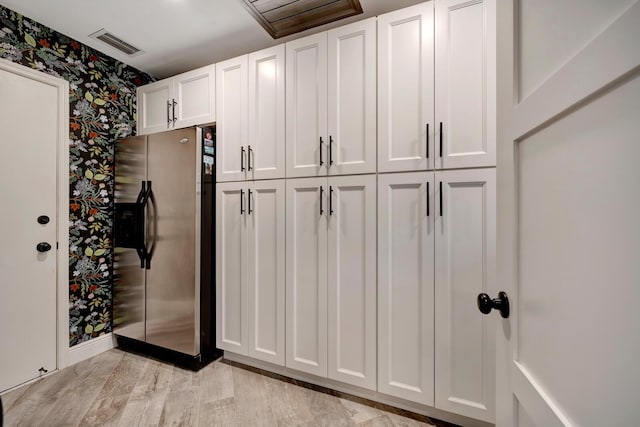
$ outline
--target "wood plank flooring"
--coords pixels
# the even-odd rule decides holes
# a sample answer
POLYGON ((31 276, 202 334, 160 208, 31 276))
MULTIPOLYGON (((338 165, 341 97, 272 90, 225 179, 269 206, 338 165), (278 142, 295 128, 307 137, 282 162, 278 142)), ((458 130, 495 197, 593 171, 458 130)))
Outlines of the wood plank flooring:
POLYGON ((313 390, 263 375, 218 361, 212 363, 197 373, 185 370, 137 355, 114 349, 65 369, 55 374, 5 394, 2 398, 5 414, 5 426, 65 426, 326 426, 392 426, 412 427, 444 424, 422 417, 418 420, 403 416, 401 411, 388 411, 313 390))

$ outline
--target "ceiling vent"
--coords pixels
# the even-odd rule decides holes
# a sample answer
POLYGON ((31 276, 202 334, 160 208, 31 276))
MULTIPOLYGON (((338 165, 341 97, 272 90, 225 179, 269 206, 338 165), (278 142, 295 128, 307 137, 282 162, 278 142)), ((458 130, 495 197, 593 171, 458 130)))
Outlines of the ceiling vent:
POLYGON ((143 53, 145 52, 135 47, 104 29, 100 30, 89 35, 89 36, 97 39, 103 42, 125 54, 132 57, 143 53))
POLYGON ((245 5, 254 17, 274 39, 289 35, 351 16, 363 13, 359 0, 243 0, 245 5))

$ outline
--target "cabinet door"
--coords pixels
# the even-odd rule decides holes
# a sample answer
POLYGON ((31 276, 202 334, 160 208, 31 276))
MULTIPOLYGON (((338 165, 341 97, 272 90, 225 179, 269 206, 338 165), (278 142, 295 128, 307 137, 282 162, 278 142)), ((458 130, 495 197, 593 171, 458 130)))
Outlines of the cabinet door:
POLYGON ((249 94, 248 103, 249 107, 248 124, 248 178, 259 179, 285 178, 285 82, 284 78, 285 68, 285 49, 284 44, 249 54, 249 94))
POLYGON ((433 172, 378 175, 378 247, 378 391, 387 394, 422 404, 434 405, 434 218, 435 212, 434 199, 433 172))
POLYGON ((217 184, 216 199, 216 346, 221 349, 244 355, 248 355, 247 288, 246 262, 247 252, 246 219, 247 199, 246 183, 225 183, 217 184))
POLYGON ((434 102, 433 83, 434 76, 433 49, 433 1, 411 7, 379 16, 378 21, 378 168, 380 172, 413 170, 424 170, 433 168, 434 146, 433 106, 434 102))
POLYGON ((496 165, 496 124, 495 119, 496 113, 495 28, 490 25, 490 17, 487 13, 487 0, 482 0, 470 2, 466 0, 437 0, 435 8, 435 90, 436 96, 435 101, 438 149, 436 160, 436 168, 463 168, 496 165))
POLYGON ((376 172, 376 21, 373 18, 328 31, 328 91, 329 175, 335 175, 366 173, 376 172))
POLYGON ((249 186, 247 204, 248 253, 247 261, 249 340, 249 356, 258 359, 284 366, 285 358, 285 240, 285 189, 284 180, 255 181, 249 186))
POLYGON ((217 141, 216 145, 218 162, 217 167, 217 182, 244 180, 247 166, 247 89, 248 79, 247 68, 248 64, 247 55, 225 61, 216 65, 216 89, 217 141))
POLYGON ((170 102, 172 86, 172 79, 168 78, 137 88, 137 131, 138 135, 150 134, 167 130, 173 125, 171 118, 171 106, 170 102))
POLYGON ((327 135, 327 33, 325 32, 286 43, 286 50, 286 163, 287 177, 316 176, 326 175, 327 169, 328 140, 327 135))
POLYGON ((181 128, 215 122, 215 65, 210 65, 174 77, 174 88, 172 101, 176 102, 173 119, 175 128, 181 128))
POLYGON ((326 195, 328 191, 326 178, 310 178, 308 179, 291 179, 286 182, 286 311, 286 363, 287 367, 323 377, 327 377, 327 219, 328 211, 326 195))
POLYGON ((442 209, 439 200, 436 224, 436 275, 435 297, 436 301, 436 358, 435 362, 436 382, 435 407, 488 422, 494 422, 494 404, 495 322, 498 316, 483 316, 476 306, 477 296, 495 283, 495 256, 496 210, 495 169, 468 170, 436 172, 436 182, 442 189, 442 209))
POLYGON ((376 175, 371 175, 354 176, 329 178, 328 284, 328 331, 329 378, 372 390, 376 390, 376 195, 376 175))

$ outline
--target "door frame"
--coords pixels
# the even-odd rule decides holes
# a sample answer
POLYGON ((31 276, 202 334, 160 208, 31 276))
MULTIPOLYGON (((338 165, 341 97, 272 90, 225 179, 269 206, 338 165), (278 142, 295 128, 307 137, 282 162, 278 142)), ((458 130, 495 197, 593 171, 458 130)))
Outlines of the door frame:
POLYGON ((56 236, 57 240, 56 261, 56 320, 57 324, 56 349, 56 371, 60 370, 67 366, 69 358, 69 295, 68 291, 69 279, 69 143, 69 83, 64 80, 7 60, 0 58, 0 69, 53 87, 57 89, 58 115, 57 154, 56 164, 57 196, 57 209, 56 236))

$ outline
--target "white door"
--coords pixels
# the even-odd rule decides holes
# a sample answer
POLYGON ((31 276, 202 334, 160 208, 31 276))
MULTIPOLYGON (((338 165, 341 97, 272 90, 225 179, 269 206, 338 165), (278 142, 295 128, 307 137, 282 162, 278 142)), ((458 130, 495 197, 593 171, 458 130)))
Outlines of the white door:
POLYGON ((34 80, 0 68, 0 184, 2 188, 2 202, 0 232, 2 243, 0 247, 0 336, 3 340, 0 355, 0 392, 40 376, 39 368, 51 371, 56 370, 56 330, 57 326, 56 303, 57 170, 58 127, 59 122, 58 87, 34 80), (45 225, 37 221, 40 216, 46 216, 50 219, 45 225), (49 251, 39 252, 45 248, 36 249, 40 245, 49 244, 49 251))
POLYGON ((327 119, 327 32, 317 34, 286 43, 286 177, 319 176, 326 175, 328 156, 327 119))
POLYGON ((495 66, 495 16, 496 0, 437 0, 435 4, 435 84, 436 168, 460 168, 490 166, 495 166, 495 119, 496 97, 495 66))
POLYGON ((376 175, 362 175, 361 176, 333 177, 328 180, 329 189, 328 278, 328 328, 329 378, 372 390, 376 389, 376 218, 376 175))
POLYGON ((415 402, 432 406, 434 402, 434 221, 435 215, 433 173, 420 173, 378 174, 378 391, 415 402))
POLYGON ((378 16, 378 172, 384 172, 433 169, 434 143, 434 51, 433 2, 427 2, 378 16))
POLYGON ((247 245, 246 215, 247 209, 247 187, 245 182, 217 184, 216 195, 216 346, 221 349, 244 355, 248 355, 247 275, 246 271, 247 245))
POLYGON ((142 86, 137 89, 137 134, 142 135, 164 131, 173 126, 172 113, 173 106, 171 102, 173 80, 169 78, 142 86))
POLYGON ((285 45, 280 45, 249 54, 248 109, 248 154, 247 177, 251 179, 285 178, 285 45))
POLYGON ((495 283, 495 211, 496 207, 495 168, 436 172, 435 273, 435 408, 494 423, 495 337, 495 320, 491 317, 482 316, 475 305, 478 293, 489 292, 487 285, 495 283))
POLYGON ((585 2, 576 0, 563 2, 520 2, 518 20, 514 26, 513 2, 504 2, 499 9, 499 71, 498 218, 498 280, 495 291, 506 291, 512 309, 509 319, 500 319, 497 337, 497 426, 625 426, 638 425, 640 385, 640 335, 637 328, 640 323, 640 228, 639 213, 640 103, 640 3, 636 1, 585 2))
POLYGON ((327 377, 327 218, 328 214, 327 197, 327 178, 308 178, 304 179, 287 179, 286 184, 286 367, 324 377, 327 377))
POLYGON ((328 170, 330 175, 372 173, 376 172, 376 19, 372 18, 328 31, 328 131, 329 135, 328 146, 329 153, 328 170))
POLYGON ((173 95, 172 99, 176 104, 173 113, 174 128, 183 128, 191 126, 215 122, 215 64, 204 67, 181 74, 173 78, 173 95))
POLYGON ((283 366, 285 362, 285 191, 285 180, 254 181, 249 187, 247 197, 247 218, 248 252, 247 256, 249 356, 283 366))
POLYGON ((218 162, 217 167, 217 182, 245 180, 247 165, 247 111, 248 59, 245 55, 216 64, 216 90, 217 142, 216 146, 218 162))

